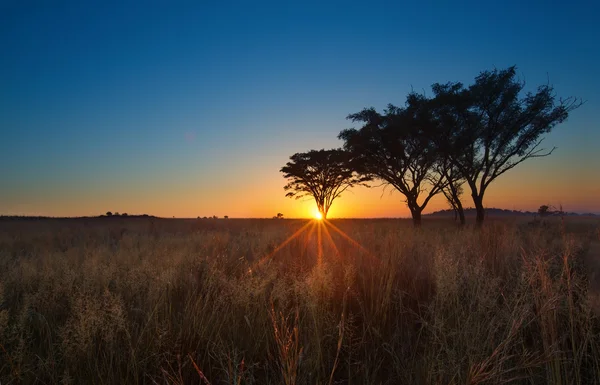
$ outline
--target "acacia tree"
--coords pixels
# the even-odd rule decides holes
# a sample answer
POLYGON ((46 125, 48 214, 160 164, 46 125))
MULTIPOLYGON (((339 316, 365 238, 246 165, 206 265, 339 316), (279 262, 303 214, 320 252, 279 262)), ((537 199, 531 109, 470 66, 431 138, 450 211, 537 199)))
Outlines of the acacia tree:
POLYGON ((501 175, 528 159, 549 156, 555 148, 547 150, 541 147, 544 135, 552 130, 556 125, 565 121, 571 111, 581 105, 581 101, 575 98, 557 99, 550 85, 539 86, 535 92, 528 92, 523 94, 524 82, 518 81, 515 66, 502 70, 484 71, 475 78, 474 84, 466 88, 460 83, 436 84, 432 86, 434 96, 431 101, 431 105, 436 124, 434 135, 439 152, 450 159, 453 165, 457 167, 470 189, 477 214, 477 224, 482 225, 484 218, 483 198, 490 184, 501 175))
POLYGON ((314 198, 322 218, 326 219, 329 210, 334 200, 339 197, 345 190, 356 185, 362 185, 370 178, 357 175, 350 154, 340 149, 331 150, 314 150, 304 153, 297 153, 290 157, 290 161, 280 170, 289 181, 284 187, 287 197, 294 197, 298 199, 309 196, 314 198))
POLYGON ((539 207, 538 212, 538 213, 542 218, 552 214, 553 213, 550 209, 550 206, 548 205, 543 205, 539 207))
POLYGON ((390 185, 404 195, 406 203, 411 213, 415 227, 420 226, 422 212, 428 203, 436 194, 440 193, 446 182, 443 176, 436 172, 435 167, 439 158, 433 143, 423 132, 425 126, 431 124, 427 99, 421 95, 412 93, 407 96, 406 106, 402 108, 390 104, 382 115, 372 107, 348 116, 351 121, 364 123, 360 129, 345 129, 338 135, 344 142, 344 149, 352 153, 364 174, 382 181, 385 186, 390 185))

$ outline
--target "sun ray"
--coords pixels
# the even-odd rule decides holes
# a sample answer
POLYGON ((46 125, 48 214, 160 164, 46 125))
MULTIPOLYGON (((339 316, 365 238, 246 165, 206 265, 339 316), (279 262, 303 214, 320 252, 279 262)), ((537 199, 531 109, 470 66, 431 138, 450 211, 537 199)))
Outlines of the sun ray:
POLYGON ((309 221, 282 242, 272 251, 260 259, 249 268, 248 275, 256 268, 261 266, 273 258, 274 255, 295 239, 306 233, 306 235, 302 243, 302 249, 305 253, 311 240, 315 238, 316 231, 317 264, 322 266, 324 251, 324 237, 331 246, 335 253, 336 257, 341 257, 339 250, 328 228, 329 227, 352 245, 358 248, 369 257, 380 263, 381 261, 367 249, 336 226, 329 220, 326 219, 322 220, 313 220, 309 221))
POLYGON ((331 226, 331 228, 349 242, 354 246, 358 248, 365 253, 365 254, 379 263, 382 261, 359 243, 349 236, 343 231, 333 224, 331 221, 326 220, 324 221, 326 226, 331 226))
POLYGON ((314 224, 314 221, 308 221, 308 222, 286 239, 280 244, 271 252, 259 260, 254 264, 252 266, 249 270, 249 272, 256 268, 261 266, 273 257, 279 251, 293 240, 299 236, 312 224, 314 224))
POLYGON ((322 239, 322 230, 323 226, 320 222, 317 227, 317 261, 318 267, 322 265, 323 248, 322 239))
POLYGON ((302 251, 304 253, 306 253, 309 247, 309 244, 315 230, 317 223, 316 221, 311 221, 311 225, 309 229, 306 232, 304 239, 302 251))
POLYGON ((323 227, 324 233, 330 245, 331 245, 335 252, 336 257, 340 257, 341 255, 326 225, 327 223, 328 222, 324 222, 325 224, 323 227))

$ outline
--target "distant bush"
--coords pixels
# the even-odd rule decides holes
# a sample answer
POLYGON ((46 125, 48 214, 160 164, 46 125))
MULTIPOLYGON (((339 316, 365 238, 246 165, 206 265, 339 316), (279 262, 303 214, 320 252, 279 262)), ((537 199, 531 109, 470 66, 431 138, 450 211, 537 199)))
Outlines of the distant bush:
POLYGON ((550 211, 550 206, 546 205, 542 205, 538 210, 538 215, 539 213, 540 217, 544 217, 550 215, 552 215, 552 211, 550 211))

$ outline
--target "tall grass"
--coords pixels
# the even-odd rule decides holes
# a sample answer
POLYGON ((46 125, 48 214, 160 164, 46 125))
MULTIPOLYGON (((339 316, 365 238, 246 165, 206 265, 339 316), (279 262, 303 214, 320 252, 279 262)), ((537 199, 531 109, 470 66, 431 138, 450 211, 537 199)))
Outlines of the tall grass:
POLYGON ((311 223, 298 237, 284 242, 307 222, 289 220, 188 220, 114 219, 75 221, 0 221, 0 383, 197 384, 385 384, 412 383, 435 384, 587 384, 600 383, 600 324, 589 279, 597 261, 586 257, 599 241, 599 221, 566 218, 563 222, 549 222, 541 226, 507 221, 487 223, 483 229, 458 229, 450 222, 425 222, 422 229, 414 230, 406 220, 333 220, 327 228, 311 223))

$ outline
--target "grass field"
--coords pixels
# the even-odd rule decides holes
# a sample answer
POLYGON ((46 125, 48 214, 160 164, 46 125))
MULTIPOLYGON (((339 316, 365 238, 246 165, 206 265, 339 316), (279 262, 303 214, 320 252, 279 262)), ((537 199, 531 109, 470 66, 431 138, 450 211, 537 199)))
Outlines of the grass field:
POLYGON ((328 225, 314 221, 288 220, 201 220, 100 218, 72 220, 0 220, 0 383, 5 384, 93 384, 479 384, 591 384, 600 382, 600 323, 596 291, 589 289, 596 269, 594 254, 600 237, 599 219, 555 218, 544 224, 532 225, 522 220, 487 221, 483 229, 458 229, 452 221, 424 220, 423 228, 415 231, 408 220, 332 220, 328 225))

